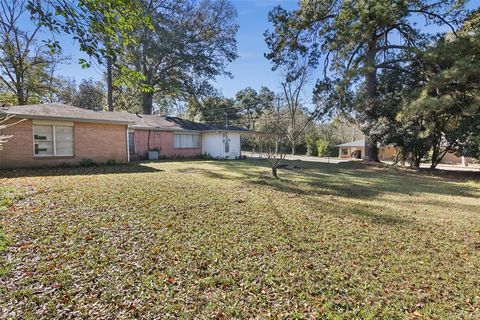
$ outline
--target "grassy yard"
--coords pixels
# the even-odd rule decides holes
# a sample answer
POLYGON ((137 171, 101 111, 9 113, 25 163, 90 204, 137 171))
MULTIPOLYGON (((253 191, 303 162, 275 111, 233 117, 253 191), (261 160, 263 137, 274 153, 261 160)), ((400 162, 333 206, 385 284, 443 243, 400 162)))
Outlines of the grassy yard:
POLYGON ((0 317, 42 319, 70 317, 111 318, 322 318, 329 319, 407 318, 429 319, 480 319, 480 182, 478 178, 460 178, 411 173, 361 164, 290 163, 302 168, 279 171, 280 181, 270 179, 266 161, 178 161, 108 167, 28 170, 1 173, 0 185, 23 196, 0 215, 5 240, 0 240, 0 249, 4 246, 0 284, 0 317))

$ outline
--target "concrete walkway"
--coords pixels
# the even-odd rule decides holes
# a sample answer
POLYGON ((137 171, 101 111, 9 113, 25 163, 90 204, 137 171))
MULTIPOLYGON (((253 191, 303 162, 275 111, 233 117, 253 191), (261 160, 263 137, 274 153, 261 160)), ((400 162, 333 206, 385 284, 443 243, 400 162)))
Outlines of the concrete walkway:
MULTIPOLYGON (((355 161, 360 161, 362 160, 346 159, 340 159, 336 157, 320 157, 301 155, 294 155, 294 156, 287 154, 285 157, 286 160, 297 160, 309 162, 316 162, 329 163, 336 164, 344 162, 355 161)), ((250 158, 265 158, 268 156, 264 153, 262 157, 258 152, 253 153, 248 151, 242 151, 242 155, 245 155, 250 158)))

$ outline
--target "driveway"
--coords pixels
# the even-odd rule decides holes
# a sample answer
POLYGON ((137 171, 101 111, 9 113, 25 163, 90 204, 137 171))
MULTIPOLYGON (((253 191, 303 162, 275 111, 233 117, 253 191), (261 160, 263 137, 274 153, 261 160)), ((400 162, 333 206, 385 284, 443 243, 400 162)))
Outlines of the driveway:
MULTIPOLYGON (((362 160, 346 159, 341 159, 334 157, 320 157, 301 155, 286 155, 286 160, 297 160, 309 162, 317 162, 337 164, 352 161, 360 161, 362 160)), ((476 171, 480 171, 480 164, 470 164, 466 167, 461 165, 443 164, 437 165, 437 169, 443 170, 454 171, 470 171, 474 172, 476 171)), ((243 151, 242 154, 252 158, 262 158, 266 158, 266 154, 263 154, 263 157, 257 152, 252 154, 252 152, 243 151)), ((423 168, 430 168, 430 163, 424 163, 420 165, 423 168)), ((393 163, 389 161, 384 161, 384 163, 391 164, 393 163)))

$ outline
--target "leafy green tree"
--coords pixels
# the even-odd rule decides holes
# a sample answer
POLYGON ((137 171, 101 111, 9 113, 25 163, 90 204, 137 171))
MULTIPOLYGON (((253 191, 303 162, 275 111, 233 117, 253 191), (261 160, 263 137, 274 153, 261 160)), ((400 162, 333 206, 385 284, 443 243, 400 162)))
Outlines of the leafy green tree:
POLYGON ((82 80, 78 87, 73 79, 63 79, 62 86, 58 95, 58 100, 55 102, 59 102, 72 105, 80 108, 96 110, 103 110, 106 103, 106 92, 103 83, 99 81, 95 81, 92 79, 82 80))
POLYGON ((448 34, 438 40, 435 46, 426 51, 421 57, 423 64, 421 68, 425 74, 425 78, 415 91, 409 105, 409 111, 426 113, 431 117, 429 130, 432 137, 432 168, 436 167, 446 153, 453 152, 462 155, 466 145, 470 150, 475 139, 471 139, 479 133, 480 103, 480 52, 480 26, 479 22, 480 9, 469 16, 465 23, 465 28, 458 30, 456 38, 448 34))
MULTIPOLYGON (((143 26, 150 27, 150 17, 145 15, 136 0, 80 0, 76 1, 66 0, 28 0, 28 8, 33 19, 37 20, 39 25, 45 26, 53 32, 70 34, 80 45, 80 49, 99 63, 106 65, 106 76, 108 92, 108 110, 113 111, 113 77, 112 73, 114 68, 121 69, 118 82, 137 83, 143 78, 141 74, 129 70, 118 62, 117 57, 123 53, 126 46, 134 42, 133 31, 143 26)), ((58 41, 49 41, 49 47, 57 50, 60 46, 58 41)), ((81 67, 89 67, 91 62, 80 58, 81 67)))
POLYGON ((0 0, 0 80, 2 93, 4 102, 11 102, 11 95, 15 96, 15 104, 22 105, 30 103, 37 103, 45 100, 52 90, 50 84, 55 75, 50 72, 59 59, 58 51, 52 51, 37 42, 37 38, 41 27, 38 23, 29 29, 24 27, 21 21, 27 18, 27 10, 25 1, 17 0, 0 0))
POLYGON ((188 97, 196 94, 197 85, 212 79, 221 74, 230 75, 226 70, 227 64, 235 59, 237 55, 235 35, 238 27, 235 22, 236 12, 233 6, 227 0, 206 0, 202 1, 184 0, 153 0, 149 1, 143 0, 136 3, 144 15, 150 17, 151 24, 135 30, 134 34, 136 43, 127 47, 121 60, 131 69, 142 75, 142 99, 143 113, 150 114, 154 111, 154 102, 155 96, 166 96, 172 99, 182 99, 186 101, 188 97))
POLYGON ((218 124, 220 125, 237 124, 240 119, 239 109, 235 105, 235 101, 221 96, 210 96, 197 100, 190 100, 188 106, 189 116, 195 120, 207 123, 218 124))
POLYGON ((265 111, 273 109, 275 94, 271 90, 266 87, 262 87, 258 93, 253 88, 249 87, 236 93, 235 99, 236 101, 236 108, 241 112, 244 119, 244 123, 247 128, 254 131, 256 123, 260 117, 265 111))
POLYGON ((106 92, 103 83, 99 81, 96 82, 91 79, 86 80, 82 80, 78 87, 78 91, 72 104, 75 106, 86 109, 90 109, 103 110, 105 105, 106 92))
POLYGON ((72 104, 77 94, 77 84, 74 78, 60 76, 56 79, 55 90, 50 97, 49 102, 54 103, 72 104))
MULTIPOLYGON (((349 106, 347 97, 348 87, 365 90, 364 100, 360 108, 375 115, 377 91, 377 79, 378 71, 397 67, 413 58, 417 49, 424 44, 424 37, 414 22, 416 17, 423 18, 430 23, 447 24, 455 33, 457 19, 464 11, 463 6, 454 0, 439 1, 367 0, 358 1, 318 0, 300 1, 298 9, 290 11, 277 7, 269 13, 269 19, 273 24, 274 31, 265 33, 266 41, 270 51, 266 56, 275 66, 286 65, 294 69, 299 57, 306 57, 313 68, 323 63, 324 79, 318 83, 318 87, 325 85, 335 87, 340 99, 329 106, 344 107, 349 106), (333 76, 335 80, 330 80, 328 76, 333 76)), ((367 160, 378 161, 378 151, 374 140, 368 137, 365 156, 367 160)))
MULTIPOLYGON (((396 68, 382 72, 379 77, 376 114, 369 119, 373 115, 366 113, 361 115, 369 125, 364 127, 368 134, 384 144, 392 144, 400 150, 400 161, 409 160, 412 166, 418 167, 422 159, 431 154, 431 167, 435 168, 447 152, 452 152, 458 155, 475 156, 478 149, 478 139, 475 138, 479 131, 480 105, 480 65, 477 57, 480 53, 480 42, 478 31, 472 28, 471 20, 479 15, 477 10, 465 23, 470 29, 461 28, 455 37, 447 33, 432 46, 419 54, 415 61, 402 69, 396 68)), ((357 99, 364 99, 361 95, 357 99)))
POLYGON ((319 138, 316 143, 317 145, 317 155, 320 157, 324 157, 329 155, 329 148, 330 142, 327 140, 323 138, 319 138))
POLYGON ((283 122, 281 108, 282 110, 282 103, 281 99, 275 99, 274 107, 262 113, 258 120, 259 129, 259 133, 256 133, 252 139, 251 139, 255 149, 259 151, 261 157, 265 154, 270 164, 271 168, 272 177, 279 180, 278 173, 278 169, 282 164, 285 159, 287 141, 286 136, 283 132, 282 127, 284 126, 283 122))
MULTIPOLYGON (((408 101, 406 101, 411 93, 417 88, 424 79, 421 69, 411 66, 403 70, 396 68, 390 70, 386 70, 379 75, 378 84, 378 92, 376 100, 377 107, 373 118, 367 118, 373 115, 370 113, 365 113, 358 115, 364 122, 364 131, 371 137, 383 145, 392 145, 396 147, 398 151, 398 157, 397 161, 404 163, 408 160, 413 167, 419 167, 422 159, 426 156, 431 148, 431 135, 426 131, 430 120, 428 113, 414 112, 404 113, 408 101)), ((357 98, 362 101, 363 97, 361 92, 357 98)))
POLYGON ((315 126, 311 126, 306 130, 304 140, 305 140, 306 148, 306 155, 309 156, 316 156, 318 155, 317 146, 317 141, 319 137, 317 128, 315 126))

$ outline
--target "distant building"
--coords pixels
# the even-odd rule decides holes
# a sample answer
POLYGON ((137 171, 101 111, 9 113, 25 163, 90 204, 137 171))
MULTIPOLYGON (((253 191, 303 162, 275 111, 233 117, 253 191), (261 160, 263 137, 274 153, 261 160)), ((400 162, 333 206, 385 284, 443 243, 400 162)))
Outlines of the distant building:
MULTIPOLYGON (((339 158, 344 159, 364 159, 365 149, 365 140, 363 139, 336 145, 339 149, 339 158)), ((394 161, 396 154, 396 148, 392 146, 379 146, 379 160, 384 161, 394 161)), ((460 164, 467 165, 472 159, 457 156, 453 153, 447 153, 442 159, 441 163, 448 164, 460 164)))

